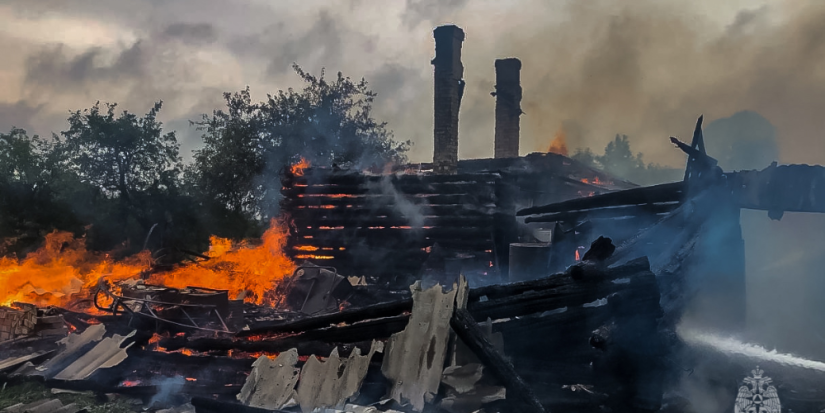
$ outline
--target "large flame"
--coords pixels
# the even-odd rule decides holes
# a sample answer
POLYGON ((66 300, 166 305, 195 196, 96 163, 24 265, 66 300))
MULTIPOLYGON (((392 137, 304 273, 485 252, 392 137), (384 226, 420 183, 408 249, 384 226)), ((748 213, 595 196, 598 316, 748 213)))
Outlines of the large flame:
POLYGON ((69 232, 54 232, 45 236, 45 243, 43 247, 29 254, 22 260, 6 257, 0 257, 0 305, 8 305, 15 301, 32 303, 39 305, 61 305, 71 300, 73 295, 79 293, 84 289, 95 285, 98 278, 104 275, 114 281, 132 277, 149 268, 152 259, 147 251, 117 262, 111 259, 108 254, 97 254, 86 251, 84 239, 77 239, 69 232))
MULTIPOLYGON (((0 259, 0 305, 9 305, 14 302, 25 302, 40 305, 66 305, 75 299, 76 295, 95 286, 102 275, 112 282, 134 277, 153 268, 150 252, 146 251, 116 262, 107 254, 98 254, 87 251, 84 239, 76 239, 68 232, 54 232, 46 236, 45 245, 21 260, 8 257, 0 259)), ((212 237, 207 261, 179 266, 170 271, 153 273, 148 282, 176 288, 194 286, 229 290, 232 299, 244 291, 246 301, 262 303, 266 291, 274 289, 275 283, 291 273, 296 265, 283 254, 288 232, 284 222, 273 220, 260 245, 253 246, 246 242, 235 245, 228 239, 212 237)))
POLYGON ((259 304, 263 302, 265 292, 273 289, 276 282, 291 274, 296 265, 283 253, 287 239, 287 225, 284 221, 272 220, 270 227, 263 235, 262 244, 254 247, 245 242, 234 248, 230 240, 212 236, 210 250, 207 254, 211 259, 195 264, 182 266, 168 272, 153 274, 148 283, 159 284, 175 288, 182 288, 192 286, 229 290, 231 299, 243 292, 247 293, 245 299, 259 304))
POLYGON ((548 153, 554 153, 565 156, 568 156, 568 151, 566 143, 566 133, 561 127, 556 133, 547 150, 548 153))

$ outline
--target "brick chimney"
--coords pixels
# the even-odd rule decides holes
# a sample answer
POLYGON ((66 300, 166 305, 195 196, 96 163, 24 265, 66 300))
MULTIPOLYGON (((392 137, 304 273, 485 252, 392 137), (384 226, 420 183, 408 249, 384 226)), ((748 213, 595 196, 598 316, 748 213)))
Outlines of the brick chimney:
POLYGON ((495 60, 496 78, 495 92, 490 94, 496 97, 495 116, 495 158, 519 157, 520 122, 522 91, 520 84, 520 77, 521 61, 516 58, 508 58, 495 60))
POLYGON ((436 48, 435 57, 431 62, 434 66, 434 172, 444 174, 453 174, 457 173, 458 151, 458 117, 461 99, 464 91, 463 68, 461 61, 461 48, 465 36, 462 29, 453 25, 437 27, 434 31, 435 44, 436 48))

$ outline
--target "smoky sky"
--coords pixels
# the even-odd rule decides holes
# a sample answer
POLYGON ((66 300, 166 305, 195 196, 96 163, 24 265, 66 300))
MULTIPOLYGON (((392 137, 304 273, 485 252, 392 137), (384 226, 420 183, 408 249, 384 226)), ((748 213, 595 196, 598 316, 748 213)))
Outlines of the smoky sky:
POLYGON ((518 56, 522 61, 523 106, 521 153, 544 150, 557 130, 564 126, 570 149, 588 146, 599 152, 616 133, 629 135, 634 149, 645 153, 645 160, 673 166, 682 166, 685 157, 666 140, 670 135, 689 138, 696 116, 705 114, 706 123, 747 110, 761 114, 775 127, 780 162, 823 163, 825 119, 819 113, 825 102, 825 6, 816 1, 711 1, 587 1, 397 0, 377 3, 363 0, 299 1, 136 0, 131 2, 6 0, 0 4, 0 50, 5 62, 0 68, 0 129, 21 125, 44 136, 65 128, 68 111, 91 107, 96 101, 115 102, 123 109, 144 114, 154 101, 164 100, 161 119, 179 134, 185 155, 200 145, 198 134, 187 122, 222 106, 222 92, 240 90, 249 84, 255 98, 302 84, 291 68, 293 61, 315 75, 324 67, 330 77, 339 71, 355 79, 365 78, 378 94, 374 114, 394 131, 396 138, 415 142, 409 157, 414 161, 432 160, 432 28, 442 24, 455 24, 466 30, 463 59, 466 88, 460 114, 460 158, 492 157, 494 129, 494 59, 518 56))

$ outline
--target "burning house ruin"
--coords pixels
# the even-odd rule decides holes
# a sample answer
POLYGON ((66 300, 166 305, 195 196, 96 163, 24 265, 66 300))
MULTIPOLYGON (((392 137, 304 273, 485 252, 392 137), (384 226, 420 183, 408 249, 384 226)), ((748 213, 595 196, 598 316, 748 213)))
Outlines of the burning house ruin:
MULTIPOLYGON (((785 211, 825 212, 825 169, 815 165, 773 165, 762 171, 725 172, 705 150, 700 117, 691 143, 671 140, 688 158, 684 180, 643 188, 554 153, 519 154, 520 60, 496 60, 495 159, 458 160, 458 117, 464 84, 460 52, 465 33, 455 25, 436 28, 434 128, 435 150, 432 164, 401 165, 380 173, 296 164, 281 175, 284 219, 273 224, 260 245, 233 246, 228 240, 213 239, 213 252, 172 268, 155 266, 145 255, 116 265, 102 257, 82 267, 64 256, 68 241, 50 238, 37 260, 16 263, 15 272, 62 282, 61 288, 30 288, 6 292, 0 310, 0 372, 7 381, 39 380, 56 390, 120 395, 142 400, 149 408, 183 412, 402 412, 693 411, 689 401, 673 390, 687 373, 682 368, 687 340, 676 332, 685 317, 701 325, 734 332, 744 323, 744 248, 739 221, 740 208, 761 209, 778 220, 785 211)), ((757 361, 786 381, 779 394, 794 411, 823 407, 819 394, 797 379, 814 372, 777 363, 768 356, 757 361)), ((77 412, 82 408, 48 399, 23 402, 2 411, 77 412)), ((749 364, 732 364, 718 378, 738 377, 749 364)), ((85 256, 76 248, 70 257, 85 256)))

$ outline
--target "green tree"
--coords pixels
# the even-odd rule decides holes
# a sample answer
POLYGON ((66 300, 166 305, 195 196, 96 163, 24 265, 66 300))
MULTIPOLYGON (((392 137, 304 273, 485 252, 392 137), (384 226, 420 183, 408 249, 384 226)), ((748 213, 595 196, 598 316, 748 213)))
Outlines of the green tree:
POLYGON ((645 168, 641 153, 634 155, 631 150, 629 141, 627 135, 621 135, 617 134, 613 141, 609 142, 605 149, 604 155, 598 156, 597 159, 602 168, 616 175, 627 177, 632 176, 637 171, 645 168))
POLYGON ((294 64, 293 68, 306 85, 301 91, 290 89, 269 95, 264 102, 252 103, 248 89, 234 94, 224 94, 228 109, 213 112, 211 116, 205 115, 197 124, 204 132, 204 148, 195 151, 195 163, 187 175, 192 185, 208 197, 222 203, 226 209, 264 222, 277 213, 281 187, 279 175, 283 168, 303 157, 314 166, 329 166, 336 164, 342 167, 364 168, 405 161, 405 153, 409 148, 410 142, 396 142, 384 123, 377 122, 372 115, 372 106, 376 94, 370 90, 365 79, 355 82, 339 73, 333 81, 327 80, 322 72, 320 77, 312 76, 294 64))
POLYGON ((242 91, 234 94, 225 93, 224 97, 227 105, 227 111, 215 110, 210 118, 205 114, 202 121, 195 123, 203 133, 203 148, 194 151, 194 163, 186 169, 187 180, 191 185, 190 193, 207 196, 205 200, 213 200, 235 214, 255 209, 257 195, 259 191, 254 180, 264 172, 263 148, 261 141, 261 128, 256 106, 251 102, 249 87, 242 91))
POLYGON ((17 182, 34 183, 41 179, 44 166, 44 154, 48 149, 48 145, 37 136, 29 137, 24 129, 12 128, 8 134, 0 133, 0 178, 6 182, 17 182))
POLYGON ((642 153, 633 154, 628 136, 617 134, 614 139, 607 144, 602 155, 595 155, 590 148, 577 149, 571 158, 589 166, 597 168, 623 179, 642 185, 647 185, 671 181, 677 181, 681 179, 682 169, 667 168, 656 164, 645 164, 642 153))
POLYGON ((594 154, 590 148, 577 148, 571 158, 584 164, 591 167, 600 167, 597 161, 597 155, 594 154))
POLYGON ((68 119, 69 129, 60 133, 61 137, 54 136, 57 142, 56 150, 65 170, 72 172, 84 182, 90 183, 111 195, 127 201, 133 192, 146 190, 168 180, 180 171, 179 146, 174 132, 163 133, 161 123, 156 119, 163 102, 157 102, 144 117, 140 118, 126 111, 115 117, 116 104, 106 104, 106 110, 102 112, 98 101, 92 108, 72 113, 68 119))
POLYGON ((29 136, 24 129, 12 128, 9 133, 0 133, 0 242, 0 255, 12 252, 21 253, 37 244, 47 232, 57 229, 78 231, 81 226, 69 207, 58 199, 51 181, 51 168, 49 164, 50 144, 36 136, 29 136))
POLYGON ((74 212, 82 221, 93 224, 89 234, 89 245, 95 249, 107 249, 126 241, 128 246, 124 251, 133 252, 142 247, 144 239, 152 226, 166 221, 175 199, 169 191, 178 185, 181 169, 178 145, 174 132, 164 133, 161 122, 156 119, 163 103, 157 102, 142 118, 126 111, 116 114, 116 104, 107 104, 102 109, 99 103, 86 110, 72 112, 68 118, 69 128, 54 137, 54 150, 48 155, 52 168, 51 181, 59 184, 59 199, 71 205, 74 212))

